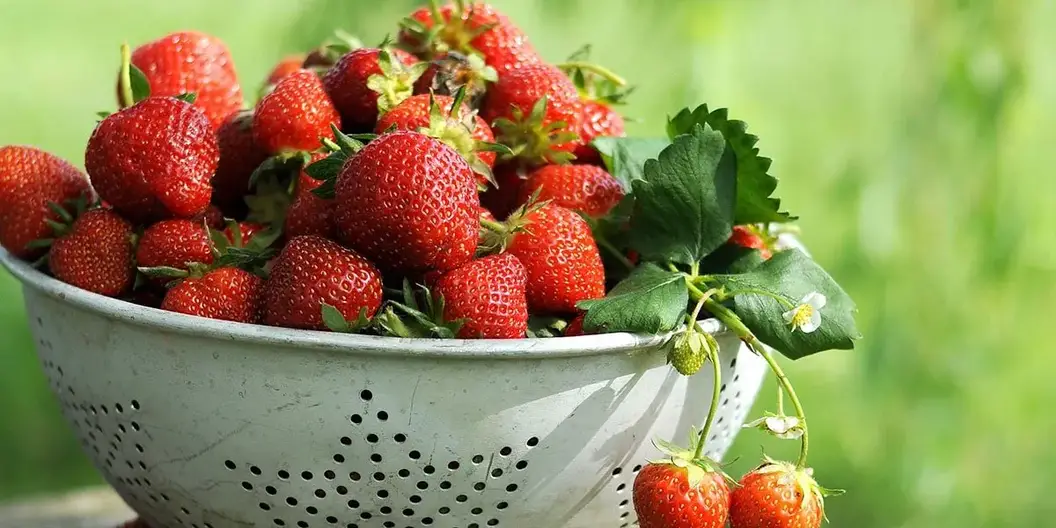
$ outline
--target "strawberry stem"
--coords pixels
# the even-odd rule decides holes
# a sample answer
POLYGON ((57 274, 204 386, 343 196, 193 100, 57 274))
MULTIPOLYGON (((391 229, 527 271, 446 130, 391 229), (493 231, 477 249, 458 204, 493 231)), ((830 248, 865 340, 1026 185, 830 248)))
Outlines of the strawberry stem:
MULTIPOLYGON (((796 465, 797 469, 805 469, 809 447, 809 434, 804 409, 791 383, 770 352, 744 324, 734 312, 721 304, 710 299, 705 302, 708 310, 733 331, 757 354, 765 360, 777 378, 779 383, 791 401, 803 430, 801 441, 800 454, 796 465)), ((691 296, 697 300, 705 295, 694 284, 689 284, 691 296)))
MULTIPOLYGON (((717 350, 710 350, 708 359, 712 365, 713 369, 713 393, 708 415, 699 438, 694 456, 694 459, 700 459, 703 453, 707 438, 715 417, 717 413, 719 401, 721 397, 721 367, 718 356, 717 350)), ((694 316, 694 325, 699 326, 694 316)))
POLYGON ((615 259, 629 270, 633 270, 636 268, 635 264, 630 261, 630 259, 610 242, 602 237, 599 237, 595 240, 599 247, 609 252, 614 259, 615 259))
POLYGON ((558 66, 561 70, 566 71, 578 69, 596 74, 605 79, 620 87, 626 86, 627 81, 614 72, 602 66, 590 63, 578 61, 573 61, 560 64, 558 66))
POLYGON ((131 51, 128 44, 125 43, 121 45, 120 91, 121 108, 127 108, 135 104, 131 82, 131 51))

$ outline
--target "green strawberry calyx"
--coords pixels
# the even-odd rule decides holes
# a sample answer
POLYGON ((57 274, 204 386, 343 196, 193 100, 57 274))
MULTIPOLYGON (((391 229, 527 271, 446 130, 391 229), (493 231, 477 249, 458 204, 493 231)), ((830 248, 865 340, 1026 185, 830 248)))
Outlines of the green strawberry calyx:
POLYGON ((544 96, 537 101, 528 116, 519 108, 512 109, 512 119, 504 118, 496 119, 493 125, 498 141, 511 149, 511 153, 502 157, 504 161, 516 161, 527 166, 539 166, 549 164, 567 164, 575 160, 575 155, 561 148, 562 146, 579 139, 579 135, 569 129, 569 124, 562 121, 547 122, 546 118, 548 102, 548 97, 544 96))
POLYGON ((406 18, 400 22, 401 30, 410 37, 412 44, 409 51, 432 58, 441 56, 452 51, 460 52, 466 54, 479 53, 472 45, 472 41, 482 34, 492 29, 494 24, 470 27, 469 24, 475 4, 464 0, 456 0, 452 5, 452 11, 449 17, 445 17, 437 0, 430 0, 429 6, 431 27, 411 17, 406 18))
POLYGON ((453 321, 444 320, 445 301, 442 295, 437 294, 424 285, 419 285, 417 289, 412 286, 410 280, 405 280, 401 291, 402 301, 391 300, 376 318, 376 324, 384 335, 407 338, 454 338, 466 321, 461 319, 453 321))
POLYGON ((529 231, 531 227, 530 215, 549 204, 549 200, 539 200, 541 189, 536 189, 528 200, 511 214, 505 221, 501 222, 486 218, 482 215, 480 219, 481 225, 481 233, 476 256, 481 257, 504 252, 514 237, 519 233, 529 231))
POLYGON ((466 92, 465 98, 468 105, 473 108, 478 108, 487 91, 488 86, 498 80, 497 71, 492 67, 487 65, 480 55, 473 53, 467 55, 456 51, 450 51, 444 55, 433 59, 430 66, 436 71, 428 88, 436 95, 454 95, 460 88, 465 88, 466 92))
MULTIPOLYGON (((464 105, 466 90, 464 86, 457 89, 450 111, 445 114, 436 101, 434 96, 430 94, 430 103, 429 126, 418 129, 419 133, 435 138, 454 149, 468 162, 474 171, 492 185, 496 185, 491 169, 480 157, 479 153, 489 151, 505 155, 512 154, 512 150, 501 144, 477 140, 473 135, 477 125, 475 112, 464 105)), ((487 185, 482 185, 482 191, 487 189, 487 185)))
POLYGON ((378 105, 379 115, 383 115, 413 95, 415 82, 421 77, 429 66, 428 62, 418 62, 408 67, 391 53, 388 43, 383 43, 379 50, 377 62, 382 73, 371 75, 367 80, 367 87, 378 94, 378 105))
POLYGON ((257 233, 248 241, 244 240, 239 223, 230 219, 226 219, 226 229, 222 230, 213 229, 203 220, 203 227, 209 235, 211 251, 214 257, 212 263, 190 262, 185 263, 186 269, 165 266, 136 268, 142 275, 150 278, 173 279, 167 284, 168 288, 185 279, 200 279, 208 272, 227 267, 232 267, 242 269, 263 277, 267 276, 266 265, 276 254, 276 250, 272 247, 275 241, 281 236, 281 232, 274 228, 268 228, 257 233))
POLYGON ((653 464, 669 464, 686 470, 688 482, 692 488, 696 488, 712 473, 719 473, 729 482, 733 482, 732 478, 723 471, 721 464, 698 452, 698 448, 705 440, 694 427, 690 433, 690 448, 685 448, 661 439, 655 439, 653 443, 657 450, 664 454, 665 458, 649 461, 653 464))

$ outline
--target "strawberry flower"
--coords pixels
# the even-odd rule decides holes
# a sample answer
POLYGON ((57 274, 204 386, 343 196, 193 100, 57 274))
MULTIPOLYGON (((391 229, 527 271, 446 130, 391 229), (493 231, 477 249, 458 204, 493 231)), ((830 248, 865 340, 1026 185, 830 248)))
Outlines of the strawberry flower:
POLYGON ((802 437, 804 430, 801 420, 793 416, 775 415, 767 412, 767 415, 744 425, 743 428, 756 428, 782 439, 796 439, 802 437))
POLYGON ((820 310, 826 305, 826 299, 824 295, 818 292, 811 292, 802 299, 799 305, 788 311, 783 313, 784 320, 789 323, 793 332, 797 329, 804 333, 810 333, 816 330, 820 326, 821 320, 820 310))

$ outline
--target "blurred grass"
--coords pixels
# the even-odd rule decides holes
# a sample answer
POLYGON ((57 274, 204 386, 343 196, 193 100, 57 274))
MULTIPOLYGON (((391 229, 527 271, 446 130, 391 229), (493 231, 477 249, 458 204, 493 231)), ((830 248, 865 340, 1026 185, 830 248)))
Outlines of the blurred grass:
MULTIPOLYGON (((782 180, 779 192, 788 208, 802 216, 803 237, 814 254, 858 300, 864 340, 859 351, 827 353, 787 366, 812 419, 812 464, 824 485, 850 489, 849 495, 827 501, 833 527, 930 527, 1049 526, 1056 507, 1047 497, 1054 483, 1056 421, 1046 406, 1056 394, 1050 381, 1056 332, 1048 307, 1056 294, 1056 252, 1051 227, 1056 218, 1051 124, 1056 121, 1056 67, 1049 56, 1055 44, 1056 5, 1047 1, 863 0, 856 2, 749 0, 607 2, 600 0, 494 1, 527 30, 546 57, 557 61, 587 42, 594 43, 595 59, 618 70, 640 87, 627 110, 635 134, 659 134, 667 113, 706 101, 749 123, 782 180)), ((135 44, 174 29, 195 28, 217 34, 229 42, 248 89, 285 52, 311 47, 337 25, 377 41, 417 2, 352 0, 150 3, 110 0, 87 3, 0 0, 1 75, 0 143, 33 143, 80 163, 96 110, 110 108, 117 44, 124 38, 135 44)), ((0 496, 68 487, 96 479, 59 418, 35 361, 19 304, 0 304, 0 496)), ((750 433, 739 437, 730 473, 740 474, 759 460, 761 437, 750 433)), ((768 454, 792 456, 795 447, 763 441, 768 454)), ((766 386, 755 413, 772 403, 774 387, 766 386)), ((0 277, 0 293, 14 300, 15 285, 0 277)))

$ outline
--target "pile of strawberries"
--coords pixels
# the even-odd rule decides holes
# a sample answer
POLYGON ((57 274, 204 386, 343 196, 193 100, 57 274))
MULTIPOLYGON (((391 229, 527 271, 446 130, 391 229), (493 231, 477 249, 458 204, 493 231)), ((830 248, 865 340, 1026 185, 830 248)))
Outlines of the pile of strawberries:
POLYGON ((195 316, 300 329, 378 332, 389 335, 479 338, 525 338, 530 314, 575 319, 577 302, 605 296, 605 272, 586 217, 602 217, 623 198, 624 189, 606 170, 590 141, 599 136, 624 136, 624 120, 612 105, 620 100, 622 80, 604 69, 579 60, 559 67, 543 60, 519 27, 489 5, 459 3, 417 9, 403 23, 397 39, 369 48, 348 37, 332 39, 307 55, 283 59, 267 79, 258 102, 249 109, 229 49, 217 38, 197 32, 175 33, 126 51, 118 84, 119 111, 102 116, 86 147, 84 165, 87 177, 69 163, 31 147, 11 146, 0 148, 0 244, 17 257, 40 261, 58 279, 95 293, 195 316))

